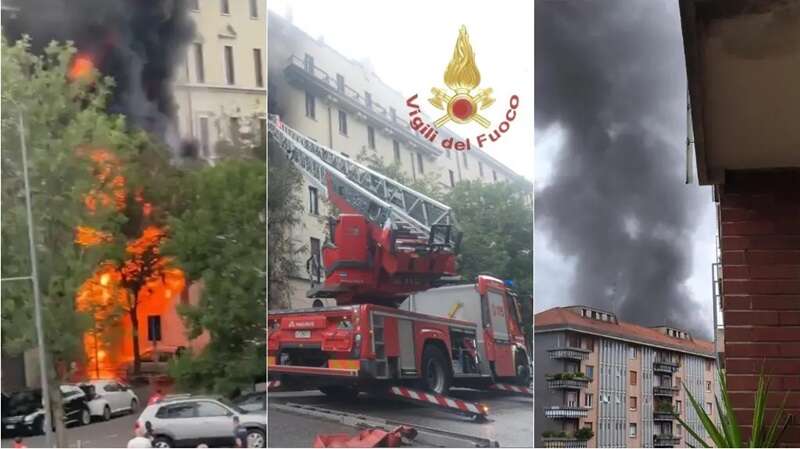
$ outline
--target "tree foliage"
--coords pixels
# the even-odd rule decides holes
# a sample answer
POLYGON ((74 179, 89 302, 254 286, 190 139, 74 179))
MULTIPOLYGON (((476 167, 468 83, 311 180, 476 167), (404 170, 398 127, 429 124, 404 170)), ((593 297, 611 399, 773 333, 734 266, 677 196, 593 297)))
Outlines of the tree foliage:
MULTIPOLYGON (((91 214, 84 205, 85 198, 96 186, 96 177, 83 149, 100 147, 113 148, 123 159, 131 157, 146 140, 143 135, 128 132, 123 117, 107 115, 104 110, 114 82, 110 79, 96 76, 89 80, 70 81, 66 74, 76 50, 68 44, 51 43, 38 55, 31 53, 28 41, 23 40, 11 45, 3 39, 2 44, 2 132, 3 140, 2 163, 2 244, 3 250, 2 277, 24 276, 30 274, 22 172, 19 116, 23 117, 28 159, 36 248, 43 305, 45 341, 49 357, 48 374, 52 381, 49 393, 53 403, 60 444, 64 445, 55 368, 82 358, 82 336, 92 320, 75 309, 75 293, 101 261, 109 257, 107 248, 83 247, 75 244, 77 226, 84 225, 110 233, 118 232, 126 221, 116 208, 100 206, 91 214)), ((35 346, 31 286, 20 282, 2 282, 3 350, 9 352, 20 352, 35 346)))
POLYGON ((235 388, 265 377, 264 353, 266 300, 266 237, 265 232, 266 168, 263 160, 228 159, 213 166, 189 173, 185 180, 181 211, 169 220, 170 239, 164 244, 163 253, 174 258, 190 282, 199 282, 202 287, 199 304, 195 305, 181 305, 180 311, 188 328, 189 338, 196 338, 204 331, 209 332, 210 342, 199 354, 187 354, 179 359, 171 372, 181 387, 228 394, 235 388))

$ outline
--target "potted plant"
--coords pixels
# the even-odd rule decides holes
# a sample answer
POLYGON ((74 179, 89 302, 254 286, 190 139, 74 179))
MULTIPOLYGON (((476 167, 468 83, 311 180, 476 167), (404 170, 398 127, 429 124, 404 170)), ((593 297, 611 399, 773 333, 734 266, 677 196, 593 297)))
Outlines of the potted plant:
POLYGON ((594 435, 593 430, 588 427, 583 427, 575 432, 574 435, 575 439, 582 441, 587 441, 591 439, 594 435))

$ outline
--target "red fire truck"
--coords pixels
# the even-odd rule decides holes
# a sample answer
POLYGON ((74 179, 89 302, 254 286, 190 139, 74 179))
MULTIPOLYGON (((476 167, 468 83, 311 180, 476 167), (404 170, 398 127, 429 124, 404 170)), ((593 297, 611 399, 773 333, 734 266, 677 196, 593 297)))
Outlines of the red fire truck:
POLYGON ((277 310, 268 312, 268 372, 271 378, 296 387, 314 387, 331 396, 352 396, 359 391, 397 385, 415 385, 442 395, 453 386, 484 388, 502 381, 527 386, 530 378, 529 353, 521 326, 519 303, 513 292, 500 280, 484 274, 469 284, 449 285, 455 277, 455 259, 460 235, 450 208, 316 143, 272 116, 269 121, 269 135, 311 182, 342 212, 337 219, 330 221, 329 237, 323 248, 321 262, 313 256, 308 263, 314 282, 308 296, 335 298, 338 306, 307 309, 277 310))

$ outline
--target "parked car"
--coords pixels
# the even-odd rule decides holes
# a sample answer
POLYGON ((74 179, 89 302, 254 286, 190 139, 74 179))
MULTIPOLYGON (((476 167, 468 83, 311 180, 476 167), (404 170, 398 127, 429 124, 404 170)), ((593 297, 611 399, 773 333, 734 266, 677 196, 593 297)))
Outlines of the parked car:
POLYGON ((92 416, 104 420, 109 420, 114 414, 125 413, 129 412, 134 413, 138 408, 139 402, 139 398, 128 385, 114 380, 95 380, 78 385, 87 394, 89 410, 92 416))
MULTIPOLYGON (((152 348, 144 351, 140 354, 140 375, 166 375, 168 370, 168 363, 175 357, 180 355, 185 349, 184 347, 164 346, 160 346, 153 350, 152 348)), ((134 374, 134 364, 133 360, 129 360, 124 368, 130 379, 134 374)))
POLYGON ((233 417, 238 415, 241 425, 247 429, 247 447, 260 448, 265 447, 266 421, 266 414, 262 412, 249 412, 222 398, 205 396, 173 395, 146 407, 136 421, 135 428, 145 428, 147 421, 152 425, 153 447, 196 447, 202 443, 210 447, 234 447, 233 424, 233 417))
POLYGON ((266 392, 262 391, 260 392, 252 392, 241 395, 238 397, 233 399, 232 402, 239 407, 249 412, 266 412, 266 392))
MULTIPOLYGON (((40 389, 32 389, 9 394, 3 409, 2 426, 3 437, 9 436, 40 434, 44 432, 44 409, 42 403, 42 394, 40 389)), ((65 424, 88 425, 91 421, 91 416, 88 405, 88 398, 83 390, 76 386, 70 385, 61 385, 60 390, 62 395, 64 418, 65 424)))

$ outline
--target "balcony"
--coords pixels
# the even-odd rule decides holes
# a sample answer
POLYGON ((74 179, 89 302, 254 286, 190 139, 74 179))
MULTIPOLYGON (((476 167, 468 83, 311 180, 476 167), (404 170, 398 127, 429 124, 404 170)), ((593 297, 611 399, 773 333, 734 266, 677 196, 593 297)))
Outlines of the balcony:
POLYGON ((660 435, 654 435, 654 441, 653 443, 654 447, 658 447, 663 448, 672 447, 676 446, 680 444, 680 438, 673 435, 667 434, 662 434, 660 435))
POLYGON ((564 348, 559 348, 547 350, 551 359, 561 359, 581 361, 587 359, 591 351, 587 349, 566 347, 564 348))
POLYGON ((292 54, 284 71, 289 82, 305 88, 310 85, 314 88, 309 90, 316 95, 323 96, 331 99, 343 108, 365 120, 377 125, 385 132, 406 143, 409 147, 426 151, 429 155, 434 156, 441 154, 443 150, 420 136, 410 128, 406 114, 391 113, 391 109, 383 106, 344 83, 340 83, 336 78, 320 68, 312 64, 306 65, 305 61, 292 54))
POLYGON ((545 417, 552 419, 566 419, 583 418, 588 416, 588 408, 565 406, 550 406, 545 408, 545 417))
POLYGON ((559 374, 545 375, 548 388, 553 389, 570 389, 579 390, 586 387, 591 380, 582 373, 557 373, 559 374))
POLYGON ((543 448, 587 448, 587 441, 573 438, 543 438, 543 448))
POLYGON ((673 421, 675 417, 675 414, 671 411, 660 410, 656 410, 653 414, 653 421, 673 421))
POLYGON ((661 396, 672 397, 678 393, 678 388, 670 386, 653 386, 653 396, 661 396))
POLYGON ((653 371, 659 373, 673 374, 678 371, 679 366, 678 362, 671 361, 667 360, 657 360, 659 361, 654 361, 653 366, 653 371))

